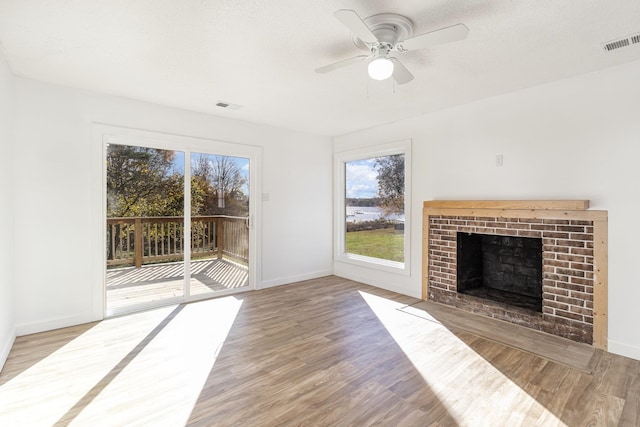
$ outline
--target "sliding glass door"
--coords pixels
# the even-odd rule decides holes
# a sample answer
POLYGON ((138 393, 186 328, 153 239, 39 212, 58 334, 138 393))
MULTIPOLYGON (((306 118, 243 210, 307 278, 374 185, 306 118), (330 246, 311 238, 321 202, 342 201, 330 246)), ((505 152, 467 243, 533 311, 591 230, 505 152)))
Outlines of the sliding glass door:
POLYGON ((240 289, 248 286, 249 238, 249 185, 250 162, 248 158, 202 153, 191 153, 191 278, 189 291, 191 295, 198 296, 234 289, 240 289))
POLYGON ((216 154, 212 152, 168 149, 110 142, 106 146, 106 273, 105 288, 107 316, 248 289, 250 285, 250 207, 251 157, 216 154))

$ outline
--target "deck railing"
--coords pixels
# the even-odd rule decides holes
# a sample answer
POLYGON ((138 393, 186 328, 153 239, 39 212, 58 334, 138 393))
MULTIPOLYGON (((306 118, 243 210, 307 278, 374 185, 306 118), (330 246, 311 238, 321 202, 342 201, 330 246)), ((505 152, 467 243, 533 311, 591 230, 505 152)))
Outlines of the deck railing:
MULTIPOLYGON (((107 266, 132 265, 139 267, 146 263, 177 261, 184 259, 185 234, 183 217, 130 217, 108 218, 106 231, 107 243, 107 266)), ((225 255, 244 262, 248 262, 248 218, 218 215, 191 217, 191 258, 216 257, 220 260, 225 255)))

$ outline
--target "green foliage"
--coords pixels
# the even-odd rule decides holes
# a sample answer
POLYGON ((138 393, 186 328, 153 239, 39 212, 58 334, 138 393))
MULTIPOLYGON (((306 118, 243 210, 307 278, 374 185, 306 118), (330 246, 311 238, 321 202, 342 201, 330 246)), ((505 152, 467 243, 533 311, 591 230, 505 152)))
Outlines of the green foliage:
POLYGON ((394 228, 395 222, 384 219, 376 219, 378 220, 360 221, 356 222, 348 221, 346 223, 346 232, 358 231, 367 230, 372 230, 386 228, 394 228))
MULTIPOLYGON (((107 217, 164 216, 182 216, 184 212, 184 172, 175 166, 176 155, 175 151, 140 147, 111 144, 107 151, 107 217)), ((191 191, 191 215, 217 215, 248 216, 248 196, 243 190, 246 185, 246 179, 236 164, 230 157, 201 154, 195 154, 192 162, 191 191)))
POLYGON ((377 177, 378 183, 378 193, 380 200, 380 204, 385 214, 404 214, 404 198, 405 184, 404 180, 405 170, 405 161, 404 154, 398 154, 384 157, 376 158, 374 166, 378 173, 377 177))
POLYGON ((110 144, 107 151, 107 217, 159 216, 167 216, 182 215, 184 198, 183 189, 183 174, 173 169, 173 163, 175 156, 174 151, 110 144))
POLYGON ((345 203, 346 206, 359 207, 376 207, 380 206, 380 199, 376 197, 371 198, 346 198, 345 203))
POLYGON ((347 232, 345 244, 347 253, 356 254, 376 258, 400 262, 404 262, 404 232, 395 230, 390 228, 372 230, 347 232))

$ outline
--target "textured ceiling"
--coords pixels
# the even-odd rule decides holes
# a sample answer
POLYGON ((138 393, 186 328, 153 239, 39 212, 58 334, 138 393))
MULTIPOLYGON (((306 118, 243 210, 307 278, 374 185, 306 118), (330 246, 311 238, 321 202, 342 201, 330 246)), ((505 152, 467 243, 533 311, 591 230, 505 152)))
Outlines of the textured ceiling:
POLYGON ((640 43, 605 53, 601 43, 640 32, 640 1, 636 0, 445 0, 349 1, 313 0, 0 0, 0 46, 13 72, 18 76, 280 127, 333 136, 512 91, 640 59, 640 43), (363 53, 354 46, 349 31, 331 15, 337 9, 355 9, 362 17, 389 12, 405 15, 414 22, 414 35, 462 22, 471 30, 466 40, 402 54, 401 60, 416 78, 406 85, 395 85, 392 80, 377 83, 368 79, 364 62, 323 75, 314 73, 315 68, 363 53), (244 106, 237 110, 222 109, 214 105, 220 100, 244 106))

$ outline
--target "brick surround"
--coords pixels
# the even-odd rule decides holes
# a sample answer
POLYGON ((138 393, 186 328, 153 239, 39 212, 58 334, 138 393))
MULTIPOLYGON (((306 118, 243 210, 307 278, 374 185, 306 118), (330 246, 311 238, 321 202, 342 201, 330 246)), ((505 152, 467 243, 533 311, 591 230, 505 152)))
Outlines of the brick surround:
POLYGON ((423 203, 423 253, 422 298, 452 305, 465 310, 511 322, 589 344, 606 351, 608 347, 608 211, 589 209, 589 200, 430 200, 423 203), (505 303, 484 299, 484 293, 466 294, 457 292, 457 234, 458 232, 541 238, 543 261, 543 312, 509 306, 505 303))
POLYGON ((594 328, 594 222, 589 220, 483 216, 431 215, 428 219, 428 281, 428 299, 550 333, 580 342, 593 343, 594 328), (456 290, 456 278, 457 232, 466 232, 498 235, 542 238, 543 248, 543 292, 542 313, 459 293, 456 290))

